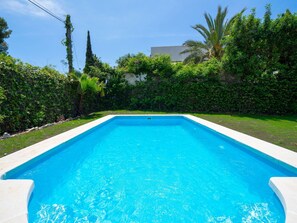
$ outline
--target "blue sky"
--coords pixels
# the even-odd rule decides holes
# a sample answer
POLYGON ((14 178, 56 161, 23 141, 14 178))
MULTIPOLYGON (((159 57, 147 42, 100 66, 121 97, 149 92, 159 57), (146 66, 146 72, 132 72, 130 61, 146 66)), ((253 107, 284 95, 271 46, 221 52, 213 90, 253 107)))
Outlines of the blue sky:
MULTIPOLYGON (((228 6, 230 17, 243 8, 247 6, 247 14, 252 8, 256 8, 257 16, 262 17, 264 13, 266 4, 270 3, 272 7, 272 16, 274 17, 288 9, 292 12, 297 12, 297 5, 295 0, 282 1, 278 0, 222 0, 218 1, 196 0, 152 0, 148 1, 140 0, 112 0, 106 1, 90 0, 86 1, 76 0, 34 0, 64 19, 66 14, 70 14, 74 28, 73 39, 75 48, 74 65, 76 69, 84 67, 87 30, 90 30, 93 52, 104 61, 113 66, 118 58, 128 53, 135 53, 142 52, 149 55, 151 46, 163 46, 180 45, 188 39, 202 39, 190 26, 199 23, 204 24, 203 12, 208 12, 215 16, 218 5, 228 6)), ((61 43, 65 35, 64 24, 46 14, 26 0, 0 0, 0 16, 5 18, 13 32, 8 40, 10 55, 37 66, 53 65, 62 72, 66 72, 67 68, 60 61, 65 60, 66 54, 65 48, 61 43)))

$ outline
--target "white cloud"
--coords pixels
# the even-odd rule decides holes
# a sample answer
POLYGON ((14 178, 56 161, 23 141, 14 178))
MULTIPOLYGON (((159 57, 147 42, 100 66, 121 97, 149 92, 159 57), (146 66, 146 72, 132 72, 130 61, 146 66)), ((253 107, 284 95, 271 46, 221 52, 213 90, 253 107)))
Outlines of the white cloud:
MULTIPOLYGON (((28 1, 26 0, 0 0, 0 7, 11 12, 18 13, 26 15, 30 15, 34 16, 43 17, 49 16, 49 15, 28 1)), ((62 16, 66 14, 61 5, 56 1, 58 0, 32 0, 37 3, 38 3, 59 17, 64 17, 62 16)))

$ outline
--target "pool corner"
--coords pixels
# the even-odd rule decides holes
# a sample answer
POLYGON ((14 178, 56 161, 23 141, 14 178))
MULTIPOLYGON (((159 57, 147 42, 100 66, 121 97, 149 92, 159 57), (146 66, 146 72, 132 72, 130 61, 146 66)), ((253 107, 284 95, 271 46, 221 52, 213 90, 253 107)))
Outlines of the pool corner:
POLYGON ((28 223, 28 210, 27 206, 32 192, 34 187, 34 182, 31 180, 0 180, 0 209, 1 223, 28 223))
POLYGON ((297 221, 297 192, 296 194, 297 188, 297 177, 272 177, 269 182, 269 185, 278 197, 280 200, 284 208, 286 215, 286 223, 296 223, 297 221))

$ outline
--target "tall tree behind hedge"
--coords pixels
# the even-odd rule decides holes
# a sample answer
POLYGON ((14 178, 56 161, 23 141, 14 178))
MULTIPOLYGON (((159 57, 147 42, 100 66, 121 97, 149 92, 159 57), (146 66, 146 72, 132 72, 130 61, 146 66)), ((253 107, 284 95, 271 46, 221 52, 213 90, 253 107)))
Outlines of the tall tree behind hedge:
POLYGON ((95 77, 99 78, 100 81, 106 82, 111 76, 115 74, 115 69, 114 69, 107 63, 102 62, 100 58, 98 58, 94 53, 93 58, 93 65, 89 67, 89 70, 88 75, 91 77, 95 77))
POLYGON ((7 23, 4 18, 1 18, 0 16, 0 53, 6 53, 8 49, 8 45, 4 40, 4 39, 9 38, 10 35, 12 31, 10 30, 9 29, 7 23))
POLYGON ((291 78, 297 77, 292 73, 296 73, 297 69, 297 40, 297 15, 287 11, 283 14, 279 15, 275 20, 271 19, 270 14, 271 16, 270 4, 266 8, 266 12, 263 20, 256 18, 254 9, 249 16, 241 16, 237 18, 231 31, 231 32, 226 41, 225 55, 223 61, 225 70, 242 81, 255 81, 255 80, 263 77, 278 78, 292 74, 291 78))
POLYGON ((70 15, 67 15, 66 18, 65 22, 66 34, 65 33, 66 37, 64 44, 66 47, 66 51, 67 55, 66 56, 68 63, 68 69, 69 75, 71 72, 72 74, 74 70, 73 63, 73 57, 72 44, 72 40, 71 33, 72 33, 74 29, 72 23, 71 24, 71 19, 70 15))
POLYGON ((86 57, 85 66, 83 71, 85 72, 83 73, 89 73, 90 69, 90 66, 94 66, 94 62, 92 49, 90 36, 90 32, 88 30, 87 35, 87 42, 86 53, 86 57))

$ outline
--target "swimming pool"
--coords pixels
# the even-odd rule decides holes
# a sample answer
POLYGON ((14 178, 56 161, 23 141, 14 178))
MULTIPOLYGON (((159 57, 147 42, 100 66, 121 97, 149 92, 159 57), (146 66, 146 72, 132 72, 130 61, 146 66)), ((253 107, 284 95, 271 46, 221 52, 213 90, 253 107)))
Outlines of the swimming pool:
POLYGON ((216 132, 183 116, 135 116, 127 117, 120 116, 110 118, 103 123, 54 148, 43 155, 10 171, 5 174, 4 179, 33 179, 35 186, 29 204, 29 222, 45 222, 50 219, 56 222, 285 222, 285 217, 283 208, 279 200, 268 184, 270 177, 296 177, 296 169, 266 156, 249 147, 216 132))

